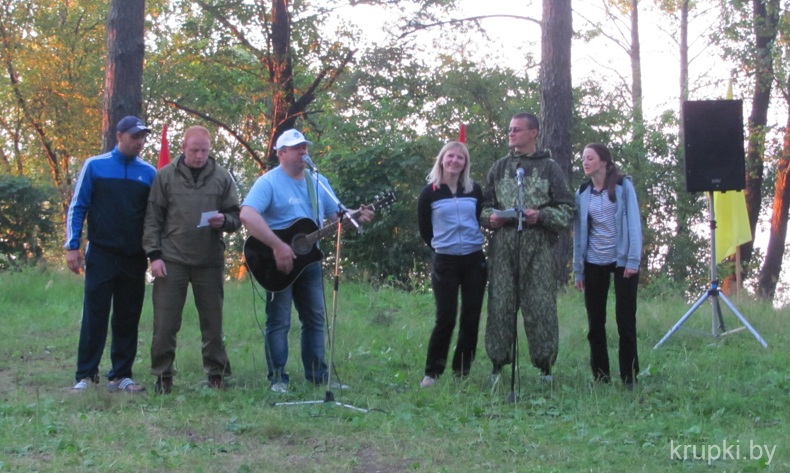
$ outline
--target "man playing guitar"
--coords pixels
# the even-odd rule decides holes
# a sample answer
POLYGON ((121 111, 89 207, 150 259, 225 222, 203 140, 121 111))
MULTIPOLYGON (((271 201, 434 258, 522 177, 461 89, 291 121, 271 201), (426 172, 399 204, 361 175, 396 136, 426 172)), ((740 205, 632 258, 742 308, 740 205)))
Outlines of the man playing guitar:
MULTIPOLYGON (((334 222, 339 218, 337 201, 325 177, 305 171, 308 142, 300 131, 293 129, 285 131, 277 140, 276 147, 279 165, 258 178, 243 202, 240 217, 249 234, 271 249, 278 271, 287 275, 294 271, 297 254, 289 243, 280 238, 275 231, 287 228, 300 219, 313 219, 319 226, 325 219, 334 222)), ((301 354, 306 380, 318 385, 327 383, 328 371, 325 356, 325 313, 322 271, 320 261, 306 265, 289 286, 278 292, 267 291, 265 334, 265 349, 269 380, 274 392, 283 393, 288 391, 289 375, 284 371, 287 360, 291 305, 295 305, 302 326, 301 354)), ((355 212, 360 223, 370 222, 374 212, 364 206, 355 212)))

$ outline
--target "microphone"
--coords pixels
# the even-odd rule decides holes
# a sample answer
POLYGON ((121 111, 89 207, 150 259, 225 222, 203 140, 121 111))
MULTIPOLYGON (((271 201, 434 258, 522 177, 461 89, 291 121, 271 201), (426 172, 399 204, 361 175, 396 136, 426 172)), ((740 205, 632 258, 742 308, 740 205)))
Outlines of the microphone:
POLYGON ((523 185, 523 180, 525 172, 523 168, 519 165, 516 170, 516 177, 518 187, 523 185))
POLYGON ((317 174, 317 168, 309 156, 310 155, 304 155, 302 158, 303 161, 310 169, 312 171, 317 174))

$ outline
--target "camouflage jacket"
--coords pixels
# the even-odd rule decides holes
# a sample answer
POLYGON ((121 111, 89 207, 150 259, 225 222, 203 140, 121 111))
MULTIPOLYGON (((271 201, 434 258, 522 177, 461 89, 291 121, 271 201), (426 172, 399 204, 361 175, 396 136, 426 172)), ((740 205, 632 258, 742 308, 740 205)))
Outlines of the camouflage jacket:
POLYGON ((563 172, 560 167, 551 157, 550 150, 539 150, 532 154, 515 155, 513 151, 507 156, 497 160, 488 172, 483 199, 480 222, 484 227, 489 227, 489 218, 493 209, 505 210, 517 207, 518 191, 516 176, 516 170, 519 165, 525 170, 523 182, 523 209, 537 209, 541 212, 537 225, 555 234, 570 227, 575 209, 575 198, 567 183, 563 172))

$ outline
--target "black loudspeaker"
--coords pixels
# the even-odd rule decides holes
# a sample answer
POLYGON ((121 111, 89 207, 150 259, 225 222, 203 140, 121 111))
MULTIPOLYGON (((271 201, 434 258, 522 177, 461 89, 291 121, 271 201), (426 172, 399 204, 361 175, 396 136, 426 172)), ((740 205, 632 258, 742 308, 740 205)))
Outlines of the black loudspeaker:
POLYGON ((686 191, 691 192, 741 190, 745 189, 745 166, 742 100, 710 100, 708 101, 684 101, 683 106, 683 127, 685 138, 685 157, 686 191))

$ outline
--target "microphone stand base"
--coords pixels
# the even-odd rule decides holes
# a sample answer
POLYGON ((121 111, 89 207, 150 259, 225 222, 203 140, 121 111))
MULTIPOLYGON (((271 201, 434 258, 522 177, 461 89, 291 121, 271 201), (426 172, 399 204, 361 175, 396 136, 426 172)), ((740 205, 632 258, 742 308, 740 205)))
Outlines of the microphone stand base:
POLYGON ((327 391, 325 400, 296 401, 290 402, 278 402, 270 404, 275 407, 280 406, 316 405, 323 404, 329 406, 329 405, 346 408, 361 413, 369 413, 369 409, 360 408, 352 405, 334 401, 334 397, 331 391, 327 391))

